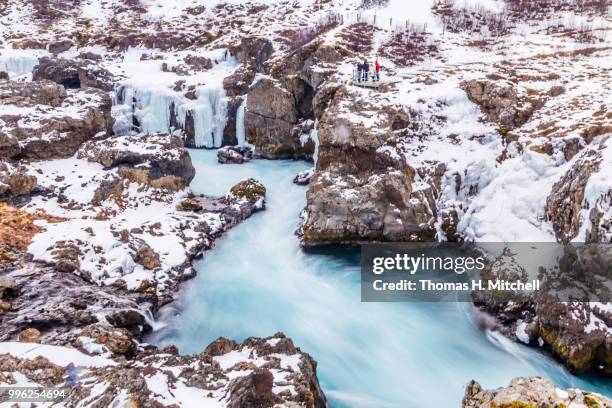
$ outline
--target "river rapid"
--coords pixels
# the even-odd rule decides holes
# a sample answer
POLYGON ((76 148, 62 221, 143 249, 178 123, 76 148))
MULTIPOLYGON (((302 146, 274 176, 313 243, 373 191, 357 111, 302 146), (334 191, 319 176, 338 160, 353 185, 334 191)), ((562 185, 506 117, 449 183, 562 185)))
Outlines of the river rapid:
POLYGON ((507 385, 513 377, 537 375, 549 378, 562 387, 574 386, 612 396, 612 384, 605 380, 573 376, 557 362, 540 352, 510 341, 500 335, 482 328, 477 314, 467 303, 361 303, 359 257, 357 251, 339 250, 304 252, 294 232, 305 204, 306 187, 295 186, 291 180, 300 171, 309 168, 309 163, 297 161, 255 161, 242 165, 219 165, 214 150, 191 150, 191 154, 197 174, 192 184, 195 194, 221 195, 242 178, 254 177, 267 187, 266 209, 228 232, 197 264, 198 276, 184 285, 178 301, 162 309, 159 318, 161 323, 147 341, 158 345, 175 344, 182 353, 197 353, 220 335, 240 341, 249 336, 267 337, 281 330, 318 362, 319 379, 332 407, 460 407, 465 384, 473 378, 487 388, 507 385))

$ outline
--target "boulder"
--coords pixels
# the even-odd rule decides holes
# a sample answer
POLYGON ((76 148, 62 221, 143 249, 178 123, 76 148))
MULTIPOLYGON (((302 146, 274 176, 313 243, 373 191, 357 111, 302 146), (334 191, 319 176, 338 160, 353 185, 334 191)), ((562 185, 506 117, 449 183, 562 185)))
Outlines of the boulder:
POLYGON ((94 324, 86 327, 81 331, 80 336, 90 338, 95 342, 107 348, 111 353, 119 355, 131 356, 136 352, 137 346, 131 333, 127 329, 119 328, 104 324, 94 324))
POLYGON ((184 63, 192 69, 192 70, 197 72, 209 70, 213 67, 213 62, 208 58, 200 56, 196 56, 189 54, 184 59, 184 63))
POLYGON ((36 343, 40 341, 41 334, 40 331, 34 328, 28 328, 19 333, 19 341, 22 342, 32 343, 36 343))
POLYGON ((283 401, 272 392, 274 376, 268 369, 256 368, 251 374, 236 379, 231 382, 229 386, 230 393, 228 407, 235 408, 257 408, 272 407, 283 401))
POLYGON ((12 171, 2 171, 0 168, 0 185, 6 186, 6 188, 0 190, 0 200, 5 199, 14 199, 20 196, 29 196, 37 186, 37 177, 30 175, 23 168, 19 168, 12 171))
POLYGON ((490 390, 486 390, 477 382, 473 380, 467 384, 461 408, 470 408, 511 407, 600 407, 612 407, 612 400, 598 394, 575 389, 569 389, 563 390, 559 388, 551 381, 538 377, 519 377, 513 379, 507 387, 490 390))
POLYGON ((252 159, 252 149, 247 146, 228 146, 220 148, 217 152, 218 162, 222 164, 241 164, 252 159))
POLYGON ((145 269, 152 270, 159 268, 161 266, 160 257, 148 244, 144 243, 139 247, 134 260, 138 263, 144 266, 145 269))
POLYGON ((294 177, 293 182, 294 184, 301 185, 307 185, 310 183, 311 179, 314 174, 314 168, 312 168, 303 171, 299 173, 294 177))

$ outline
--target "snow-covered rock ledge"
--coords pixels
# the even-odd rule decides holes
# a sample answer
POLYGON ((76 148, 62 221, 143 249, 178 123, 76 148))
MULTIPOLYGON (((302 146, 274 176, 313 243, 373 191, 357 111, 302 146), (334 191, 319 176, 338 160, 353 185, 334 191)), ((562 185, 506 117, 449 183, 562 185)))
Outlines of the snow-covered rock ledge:
POLYGON ((478 383, 473 380, 467 384, 464 398, 461 407, 468 408, 511 407, 594 407, 599 407, 603 408, 612 406, 612 400, 598 394, 575 389, 564 390, 557 387, 550 381, 537 377, 524 378, 520 377, 512 380, 508 387, 491 390, 486 390, 478 383))
POLYGON ((5 161, 2 179, 22 188, 8 185, 11 194, 19 194, 18 201, 27 203, 19 210, 9 210, 3 220, 1 274, 10 290, 3 292, 3 324, 0 333, 0 341, 13 340, 25 329, 37 329, 42 342, 57 344, 71 343, 79 329, 91 323, 102 323, 128 329, 139 340, 150 328, 150 317, 161 305, 172 301, 181 282, 195 275, 191 262, 209 248, 222 233, 264 207, 265 187, 253 179, 236 184, 223 198, 195 197, 187 187, 196 173, 181 139, 167 134, 153 135, 132 134, 89 141, 81 145, 73 157, 31 162, 5 161))
POLYGON ((82 336, 80 351, 74 348, 13 342, 0 343, 0 385, 13 387, 38 386, 69 387, 71 391, 66 399, 54 406, 64 407, 125 406, 227 407, 300 407, 325 408, 327 404, 316 377, 316 364, 310 356, 294 346, 291 340, 280 333, 268 338, 249 338, 240 344, 221 338, 210 344, 202 353, 191 356, 181 356, 173 346, 160 349, 141 347, 133 359, 114 358, 107 343, 103 344, 104 335, 94 338, 82 336))

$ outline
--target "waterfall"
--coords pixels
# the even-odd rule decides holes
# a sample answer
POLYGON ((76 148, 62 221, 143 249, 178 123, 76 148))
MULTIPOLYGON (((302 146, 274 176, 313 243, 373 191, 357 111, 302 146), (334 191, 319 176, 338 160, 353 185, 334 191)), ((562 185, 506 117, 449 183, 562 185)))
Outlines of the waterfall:
POLYGON ((245 98, 238 108, 236 116, 236 137, 238 146, 243 146, 247 145, 245 131, 245 127, 244 120, 245 114, 246 100, 245 98))
POLYGON ((174 124, 185 130, 188 115, 193 116, 194 142, 196 147, 212 148, 221 146, 223 138, 223 132, 227 122, 227 106, 228 102, 225 91, 222 85, 218 84, 199 86, 196 90, 196 100, 187 99, 181 92, 174 91, 168 88, 141 88, 126 84, 118 87, 114 98, 113 115, 115 119, 113 130, 118 134, 124 134, 132 130, 136 130, 149 134, 164 132, 170 133, 174 124), (176 115, 176 123, 172 123, 172 114, 176 115), (134 129, 135 123, 140 128, 134 129))

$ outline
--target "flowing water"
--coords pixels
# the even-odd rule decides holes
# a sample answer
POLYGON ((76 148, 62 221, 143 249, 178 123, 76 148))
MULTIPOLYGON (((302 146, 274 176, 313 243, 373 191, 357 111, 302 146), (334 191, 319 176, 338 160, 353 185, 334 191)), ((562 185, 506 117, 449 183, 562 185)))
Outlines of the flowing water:
POLYGON ((198 173, 192 185, 196 193, 221 195, 242 178, 255 177, 267 186, 267 209, 227 233, 197 266, 199 276, 185 285, 180 301, 165 308, 160 316, 168 325, 153 334, 149 340, 157 344, 176 344, 182 353, 197 353, 220 335, 240 341, 249 336, 268 336, 280 331, 292 338, 299 347, 317 360, 320 382, 333 407, 459 407, 466 381, 476 379, 485 387, 505 386, 515 376, 539 375, 553 380, 561 387, 575 386, 612 396, 612 384, 603 380, 574 377, 553 360, 535 350, 514 343, 498 335, 480 329, 468 304, 450 303, 360 303, 359 253, 348 251, 321 251, 309 254, 302 251, 294 231, 305 202, 306 188, 291 184, 294 175, 309 166, 303 162, 279 161, 256 161, 242 165, 218 165, 215 151, 195 150, 190 152, 198 173))

